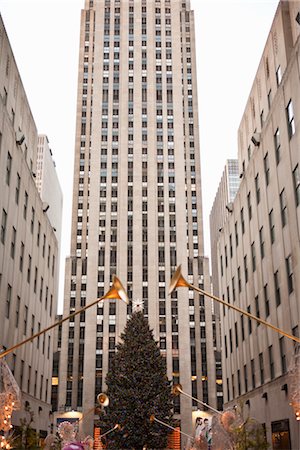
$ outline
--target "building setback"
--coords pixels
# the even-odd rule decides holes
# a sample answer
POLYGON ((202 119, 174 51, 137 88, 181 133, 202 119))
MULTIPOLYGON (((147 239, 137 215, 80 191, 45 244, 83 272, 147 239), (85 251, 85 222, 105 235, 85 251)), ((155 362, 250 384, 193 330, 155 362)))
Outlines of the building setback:
MULTIPOLYGON (((219 239, 219 294, 227 300, 295 336, 299 336, 300 260, 299 230, 300 222, 300 139, 299 128, 300 106, 299 59, 299 18, 300 2, 280 1, 238 131, 240 187, 233 203, 232 213, 228 215, 219 239)), ((221 311, 222 322, 223 378, 225 407, 233 406, 240 400, 245 403, 246 412, 265 424, 268 441, 276 448, 299 448, 299 425, 289 401, 295 381, 290 378, 288 373, 295 360, 295 345, 293 341, 246 317, 227 309, 221 311)))
MULTIPOLYGON (((0 16, 0 178, 1 182, 0 211, 1 228, 0 237, 0 315, 2 322, 0 333, 0 345, 6 349, 23 340, 54 322, 56 313, 58 276, 57 268, 58 250, 58 242, 35 184, 38 134, 3 23, 0 16)), ((49 424, 49 414, 51 410, 51 383, 53 343, 52 334, 49 332, 9 354, 6 359, 22 392, 22 411, 14 413, 12 423, 16 426, 20 425, 19 419, 25 415, 24 409, 27 404, 34 413, 33 427, 43 436, 47 433, 49 424)))
MULTIPOLYGON (((167 294, 170 277, 179 263, 190 282, 210 290, 208 262, 203 255, 203 236, 194 21, 189 1, 98 0, 86 1, 81 21, 72 223, 71 252, 66 262, 64 316, 101 296, 109 289, 112 274, 116 273, 126 288, 130 299, 141 299, 144 303, 144 312, 166 359, 169 379, 182 384, 184 391, 216 407, 222 405, 222 394, 216 392, 215 321, 211 302, 183 288, 169 298, 167 294)), ((60 362, 59 397, 59 412, 73 410, 89 411, 94 404, 98 393, 105 389, 105 377, 119 338, 132 307, 114 300, 101 303, 63 326, 61 354, 66 356, 60 362)), ((175 412, 185 432, 192 433, 192 409, 197 409, 186 396, 175 401, 175 412)), ((83 422, 85 432, 93 432, 93 419, 90 414, 83 422)))

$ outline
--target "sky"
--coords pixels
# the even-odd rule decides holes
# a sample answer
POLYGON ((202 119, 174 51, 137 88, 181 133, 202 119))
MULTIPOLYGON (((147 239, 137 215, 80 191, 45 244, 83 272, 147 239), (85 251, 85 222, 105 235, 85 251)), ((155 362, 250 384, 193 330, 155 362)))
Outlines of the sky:
MULTIPOLYGON (((224 167, 227 158, 237 158, 237 132, 279 0, 190 0, 195 13, 198 93, 200 139, 205 254, 209 256, 210 252, 209 229, 209 215, 224 167)), ((71 219, 77 85, 77 75, 79 44, 80 12, 84 5, 84 0, 0 0, 0 10, 8 35, 27 96, 39 133, 47 134, 55 162, 64 198, 59 297, 59 312, 62 309, 65 259, 70 251, 71 219)))

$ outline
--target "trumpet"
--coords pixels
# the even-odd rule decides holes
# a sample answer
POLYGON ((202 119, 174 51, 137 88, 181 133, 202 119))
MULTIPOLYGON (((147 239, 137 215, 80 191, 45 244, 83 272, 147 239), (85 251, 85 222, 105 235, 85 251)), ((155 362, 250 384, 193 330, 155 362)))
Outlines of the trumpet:
POLYGON ((270 328, 274 331, 287 337, 288 338, 300 343, 300 338, 289 334, 283 330, 260 318, 238 307, 223 300, 218 297, 203 290, 197 287, 192 285, 185 280, 181 272, 181 265, 179 265, 176 270, 172 277, 169 288, 169 295, 171 295, 174 290, 179 287, 187 287, 192 289, 196 291, 205 296, 209 297, 214 300, 242 314, 247 316, 247 317, 256 321, 270 328))
POLYGON ((97 395, 97 402, 101 405, 99 406, 105 407, 109 405, 109 398, 105 393, 101 393, 97 395))

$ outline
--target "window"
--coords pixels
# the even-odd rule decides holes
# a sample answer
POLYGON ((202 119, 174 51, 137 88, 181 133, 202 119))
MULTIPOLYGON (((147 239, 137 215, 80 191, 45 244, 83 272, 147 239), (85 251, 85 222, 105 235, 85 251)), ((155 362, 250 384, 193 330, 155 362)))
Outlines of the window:
POLYGON ((293 274, 292 261, 291 255, 289 255, 286 259, 286 269, 287 275, 288 291, 290 295, 293 292, 294 288, 293 274))
POLYGON ((299 206, 300 202, 300 172, 299 165, 297 164, 293 172, 293 180, 295 196, 296 206, 299 206))
POLYGON ((20 256, 19 265, 19 269, 22 273, 23 269, 24 253, 24 244, 22 241, 21 243, 20 256))
POLYGON ((252 217, 252 213, 251 198, 251 193, 249 192, 247 196, 247 203, 248 209, 249 219, 250 221, 252 217))
POLYGON ((279 65, 276 71, 276 78, 277 86, 279 86, 281 82, 282 78, 282 75, 281 66, 279 65))
POLYGON ((4 245, 6 232, 7 218, 7 214, 5 210, 3 208, 2 212, 1 229, 1 241, 4 245))
POLYGON ((28 194, 25 190, 24 199, 24 201, 23 216, 26 221, 27 215, 28 199, 28 194))
POLYGON ((30 283, 31 269, 31 265, 32 259, 30 255, 29 255, 28 259, 28 263, 27 278, 27 282, 30 283))
POLYGON ((263 227, 261 227, 259 231, 259 235, 260 249, 261 259, 263 259, 265 255, 265 251, 264 246, 265 246, 264 239, 263 231, 263 227))
POLYGON ((274 216, 273 209, 272 209, 269 214, 269 223, 270 233, 271 243, 274 243, 275 239, 275 229, 274 216))
POLYGON ((24 326, 23 333, 25 336, 27 332, 27 328, 28 312, 28 306, 25 305, 24 314, 24 326))
POLYGON ((259 178, 259 174, 257 174, 255 178, 255 183, 256 197, 256 201, 258 205, 260 202, 260 195, 259 178))
POLYGON ((269 184, 270 178, 270 174, 269 159, 268 154, 267 152, 264 158, 264 165, 265 179, 267 187, 269 184))
POLYGON ((242 207, 240 214, 241 218, 241 223, 242 233, 243 235, 245 231, 244 216, 244 211, 242 207))
POLYGON ((271 344, 268 348, 269 356, 270 373, 270 377, 272 381, 273 380, 275 375, 274 366, 273 353, 273 349, 271 344))
POLYGON ((295 123, 293 107, 292 100, 290 100, 288 104, 286 109, 287 117, 287 121, 289 138, 291 139, 291 138, 295 133, 295 123))
POLYGON ((18 327, 19 325, 19 319, 20 307, 21 299, 18 295, 17 297, 17 301, 15 313, 15 327, 18 327))
POLYGON ((284 227, 286 225, 287 221, 287 206, 286 199, 285 190, 283 189, 280 194, 280 203, 281 215, 282 227, 284 227))
POLYGON ((244 380, 245 388, 245 392, 248 392, 248 384, 247 369, 247 365, 244 365, 244 380))
POLYGON ((242 288, 241 281, 240 266, 239 268, 238 266, 238 285, 239 291, 240 293, 242 288))
MULTIPOLYGON (((249 316, 248 318, 248 328, 249 336, 252 332, 252 320, 249 316)), ((251 313, 251 308, 249 305, 247 308, 247 311, 250 315, 251 313)))
POLYGON ((256 257, 255 244, 254 241, 251 245, 251 250, 252 266, 252 271, 254 272, 256 269, 256 257))
POLYGON ((286 373, 287 372, 286 357, 285 344, 284 337, 281 337, 279 340, 280 356, 281 360, 281 364, 282 374, 286 373))
POLYGON ((252 384, 252 388, 254 389, 256 384, 255 379, 255 368, 254 359, 252 359, 251 362, 251 372, 252 384))
POLYGON ((237 222, 235 222, 235 235, 236 247, 237 247, 239 242, 238 235, 238 229, 237 222))
POLYGON ((16 189, 15 194, 15 200, 16 204, 19 204, 19 199, 20 189, 20 185, 21 179, 19 174, 17 173, 16 189))
POLYGON ((8 152, 7 156, 6 171, 6 182, 8 186, 10 183, 11 171, 12 161, 12 157, 10 153, 8 152))
MULTIPOLYGON (((259 300, 259 298, 257 295, 255 298, 255 305, 256 313, 256 317, 260 318, 259 300)), ((261 325, 260 324, 260 322, 257 322, 257 326, 261 325)))
POLYGON ((268 284, 264 285, 264 295, 265 307, 265 311, 266 319, 270 314, 269 300, 268 295, 268 285, 266 285, 268 284))
POLYGON ((245 255, 244 258, 244 267, 245 283, 249 282, 248 281, 248 274, 247 259, 247 255, 245 255))
POLYGON ((12 258, 13 259, 14 259, 15 253, 16 236, 16 230, 13 226, 12 232, 12 236, 11 245, 10 254, 12 258))
POLYGON ((264 366, 263 357, 263 353, 260 353, 259 356, 259 362, 260 378, 260 384, 263 385, 264 383, 264 366))
POLYGON ((279 282, 279 274, 278 269, 274 274, 274 284, 275 292, 276 306, 279 306, 281 303, 281 298, 279 282))
POLYGON ((241 328, 242 339, 244 342, 245 338, 244 323, 244 316, 242 315, 240 316, 241 328))
POLYGON ((12 287, 8 284, 7 290, 6 303, 6 309, 5 314, 6 318, 9 318, 10 316, 11 297, 12 293, 12 287))
POLYGON ((280 160, 280 135, 279 128, 277 128, 276 132, 275 130, 274 138, 275 154, 277 166, 279 164, 280 160))
POLYGON ((34 228, 35 212, 34 208, 32 206, 31 220, 30 227, 31 233, 33 233, 34 228))

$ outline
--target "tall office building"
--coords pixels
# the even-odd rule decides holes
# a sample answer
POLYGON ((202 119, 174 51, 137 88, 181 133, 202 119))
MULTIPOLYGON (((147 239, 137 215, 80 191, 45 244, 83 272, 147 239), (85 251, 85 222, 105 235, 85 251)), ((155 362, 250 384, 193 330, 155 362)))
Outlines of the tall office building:
MULTIPOLYGON (((76 138, 72 221, 71 254, 66 262, 64 316, 101 296, 109 289, 112 274, 116 273, 126 288, 130 299, 141 299, 144 303, 144 312, 166 359, 169 380, 182 383, 184 391, 217 407, 215 359, 215 326, 212 304, 191 290, 181 289, 170 298, 167 294, 170 277, 179 263, 189 282, 210 290, 208 262, 203 256, 203 236, 195 47, 194 15, 190 8, 190 1, 176 0, 86 0, 81 19, 76 138)), ((105 389, 105 378, 115 347, 132 307, 115 300, 101 303, 63 326, 62 343, 59 382, 59 409, 89 411, 93 407, 97 394, 105 389)), ((175 402, 175 412, 185 432, 192 433, 192 410, 198 407, 184 396, 175 402)), ((92 432, 93 416, 83 419, 85 432, 92 432)))
MULTIPOLYGON (((0 16, 0 178, 1 182, 0 211, 1 228, 0 235, 0 313, 1 320, 0 337, 0 346, 7 349, 22 341, 53 323, 55 319, 57 301, 58 273, 57 269, 58 251, 58 241, 35 183, 37 168, 37 154, 38 136, 36 127, 6 32, 3 22, 0 16)), ((13 414, 12 422, 15 427, 20 426, 20 418, 29 417, 24 409, 26 405, 30 407, 34 414, 33 428, 40 432, 40 436, 47 435, 51 408, 51 382, 53 343, 52 332, 48 333, 26 344, 7 356, 6 359, 22 392, 22 409, 13 414)), ((59 189, 57 179, 51 189, 59 189)))
MULTIPOLYGON (((233 203, 232 211, 223 227, 219 242, 219 286, 220 296, 291 334, 299 337, 300 261, 300 151, 300 132, 299 128, 300 106, 299 58, 300 12, 300 2, 280 1, 274 19, 238 131, 239 154, 240 186, 233 203)), ((299 434, 299 423, 296 419, 295 412, 289 403, 292 396, 299 387, 299 380, 293 380, 288 371, 295 362, 295 342, 254 321, 227 308, 222 310, 223 377, 225 406, 232 406, 241 400, 245 405, 245 412, 265 424, 267 437, 273 448, 284 449, 300 449, 299 434)))
POLYGON ((226 222, 228 214, 232 214, 233 202, 236 194, 240 185, 238 159, 227 159, 224 169, 210 214, 210 231, 212 279, 213 293, 218 296, 219 294, 218 285, 219 281, 218 268, 217 244, 225 222, 226 222))

